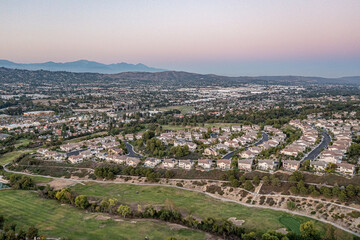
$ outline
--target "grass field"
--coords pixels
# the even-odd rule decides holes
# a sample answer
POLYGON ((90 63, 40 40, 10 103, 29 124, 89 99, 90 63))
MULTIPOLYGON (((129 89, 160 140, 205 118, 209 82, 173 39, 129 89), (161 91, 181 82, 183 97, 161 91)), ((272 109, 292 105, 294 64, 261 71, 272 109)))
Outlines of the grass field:
POLYGON ((21 151, 15 151, 7 153, 2 156, 0 156, 0 165, 4 165, 4 164, 8 163, 17 158, 21 155, 28 152, 30 152, 33 150, 25 150, 21 151))
POLYGON ((35 226, 40 229, 40 234, 50 237, 66 237, 70 239, 144 239, 147 235, 151 240, 156 239, 163 240, 171 236, 183 239, 205 239, 205 233, 187 229, 176 229, 162 222, 144 221, 138 221, 132 222, 128 220, 123 221, 105 220, 98 217, 103 215, 96 213, 89 213, 72 207, 67 205, 62 205, 54 200, 48 200, 39 198, 35 192, 25 191, 5 190, 7 191, 0 191, 0 212, 8 221, 16 223, 19 228, 27 229, 31 225, 35 226))
POLYGON ((20 139, 16 141, 15 147, 21 147, 21 146, 29 144, 31 141, 32 140, 26 139, 20 139))
POLYGON ((90 135, 76 138, 69 140, 63 141, 66 143, 73 143, 82 141, 88 138, 94 138, 98 136, 100 136, 108 133, 105 131, 102 132, 94 133, 90 135))
MULTIPOLYGON (((226 127, 238 125, 240 124, 232 123, 207 123, 203 126, 207 128, 210 127, 226 127)), ((163 130, 183 130, 190 127, 185 127, 181 125, 162 125, 163 130)))
MULTIPOLYGON (((163 205, 165 200, 169 199, 184 213, 203 218, 204 217, 228 218, 235 217, 241 220, 245 220, 244 227, 254 230, 263 232, 271 229, 274 230, 285 227, 290 230, 298 232, 300 224, 311 219, 278 211, 252 208, 233 203, 225 202, 209 197, 199 193, 168 187, 152 186, 141 186, 126 184, 103 184, 89 183, 85 185, 78 184, 72 187, 72 190, 80 194, 84 194, 89 196, 106 197, 116 198, 123 203, 131 204, 136 203, 144 205, 163 205)), ((338 230, 339 239, 352 239, 350 234, 338 230)), ((315 221, 317 227, 321 232, 325 232, 328 225, 315 221)))
POLYGON ((172 106, 161 108, 160 107, 159 111, 167 111, 176 109, 180 111, 182 115, 183 114, 184 114, 188 113, 194 109, 194 106, 182 105, 178 105, 180 106, 172 106))

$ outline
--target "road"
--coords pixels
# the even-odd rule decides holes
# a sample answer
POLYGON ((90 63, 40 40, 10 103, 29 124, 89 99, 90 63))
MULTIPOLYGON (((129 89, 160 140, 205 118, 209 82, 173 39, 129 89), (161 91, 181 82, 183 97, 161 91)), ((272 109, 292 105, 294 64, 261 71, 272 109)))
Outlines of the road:
POLYGON ((126 141, 125 142, 128 153, 127 155, 130 157, 141 158, 142 156, 134 151, 134 147, 129 143, 126 141))
POLYGON ((266 132, 262 132, 262 137, 256 144, 255 142, 255 146, 257 146, 261 144, 266 141, 268 141, 268 134, 266 132))
MULTIPOLYGON (((262 137, 259 141, 255 143, 255 146, 257 146, 261 144, 266 141, 268 141, 268 134, 266 132, 262 132, 262 137)), ((231 159, 235 152, 233 151, 231 152, 230 152, 226 154, 221 158, 223 159, 231 159)), ((248 149, 248 145, 246 145, 245 148, 246 151, 248 149)))
POLYGON ((323 131, 322 135, 323 137, 321 143, 316 147, 307 155, 301 160, 301 164, 302 163, 307 160, 312 160, 316 159, 321 152, 321 150, 327 147, 331 140, 331 138, 327 131, 323 131))

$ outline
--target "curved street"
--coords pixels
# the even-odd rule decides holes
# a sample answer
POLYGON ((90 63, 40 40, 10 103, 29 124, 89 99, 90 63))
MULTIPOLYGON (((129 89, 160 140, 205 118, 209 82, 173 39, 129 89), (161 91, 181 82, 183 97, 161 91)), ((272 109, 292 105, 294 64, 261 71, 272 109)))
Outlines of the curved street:
MULTIPOLYGON (((261 144, 266 141, 268 141, 268 134, 266 132, 262 132, 262 137, 259 141, 254 144, 256 146, 260 145, 261 144)), ((232 151, 228 153, 223 156, 222 159, 231 159, 235 152, 233 151, 232 151)), ((246 151, 248 149, 248 145, 246 145, 245 148, 246 151)))
POLYGON ((301 162, 302 163, 307 160, 314 160, 318 157, 322 150, 323 149, 327 148, 328 144, 330 143, 331 139, 330 135, 326 132, 328 131, 323 131, 322 134, 322 140, 319 145, 318 145, 302 159, 301 162))
POLYGON ((139 154, 134 151, 134 147, 129 143, 126 140, 125 143, 128 153, 127 155, 130 157, 140 158, 143 156, 139 154))

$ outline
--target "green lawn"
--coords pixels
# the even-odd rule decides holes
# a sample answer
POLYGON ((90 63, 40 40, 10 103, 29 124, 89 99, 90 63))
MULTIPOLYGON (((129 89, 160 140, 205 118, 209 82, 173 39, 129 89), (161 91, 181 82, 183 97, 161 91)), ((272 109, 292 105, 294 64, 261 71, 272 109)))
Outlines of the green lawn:
MULTIPOLYGON (((166 198, 170 199, 183 213, 192 215, 203 218, 206 217, 227 218, 234 217, 245 221, 243 226, 249 229, 264 232, 271 229, 274 230, 285 227, 290 230, 298 232, 301 223, 310 220, 309 218, 294 215, 278 211, 256 208, 250 208, 234 203, 224 202, 199 193, 179 189, 170 187, 150 186, 140 186, 128 184, 105 184, 89 183, 85 185, 78 184, 72 187, 73 191, 80 194, 84 194, 89 196, 118 198, 120 202, 129 204, 134 203, 145 205, 163 205, 166 198)), ((317 228, 322 232, 325 232, 328 225, 315 220, 317 228)), ((339 230, 340 235, 339 239, 351 239, 351 235, 339 230)))
POLYGON ((17 158, 21 155, 28 152, 30 152, 33 150, 25 150, 21 151, 15 151, 7 153, 2 156, 0 156, 0 165, 4 165, 4 164, 8 163, 17 158))
POLYGON ((292 217, 289 217, 285 216, 280 218, 279 219, 280 223, 282 223, 286 228, 291 230, 292 231, 297 233, 300 234, 299 225, 300 227, 301 222, 299 220, 292 217))
MULTIPOLYGON (((72 187, 73 191, 80 194, 84 194, 89 196, 118 198, 120 202, 129 204, 134 203, 145 205, 163 205, 166 199, 170 199, 183 213, 192 215, 203 218, 206 217, 227 218, 234 217, 241 220, 245 220, 244 227, 249 229, 263 232, 271 229, 274 230, 285 227, 293 231, 298 231, 300 224, 311 219, 304 217, 298 216, 278 211, 256 208, 250 208, 234 203, 224 202, 199 193, 179 189, 170 187, 150 186, 141 186, 126 184, 103 184, 89 183, 85 185, 78 184, 72 187)), ((321 232, 325 232, 328 225, 315 221, 317 227, 321 232)), ((346 239, 351 235, 340 230, 341 239, 346 239)))
MULTIPOLYGON (((36 176, 27 176, 29 177, 36 183, 34 184, 48 183, 52 181, 54 179, 44 177, 36 176)), ((9 173, 4 171, 0 171, 0 176, 1 174, 8 177, 9 177, 15 173, 9 173)), ((20 175, 22 174, 14 174, 16 175, 20 175)))
POLYGON ((76 138, 69 140, 64 141, 64 143, 71 143, 80 142, 86 139, 91 138, 95 138, 102 135, 107 134, 107 132, 106 131, 102 131, 102 132, 93 133, 93 134, 86 136, 76 138))
POLYGON ((18 227, 26 229, 32 225, 40 229, 40 234, 50 237, 66 237, 72 239, 143 239, 147 236, 152 240, 155 239, 163 240, 171 236, 183 239, 205 239, 205 233, 187 229, 173 229, 168 225, 163 223, 148 221, 137 221, 132 223, 131 220, 120 221, 95 219, 102 214, 96 213, 88 213, 82 210, 77 209, 67 205, 62 205, 54 200, 41 199, 35 192, 25 191, 5 190, 7 191, 0 191, 0 212, 8 221, 16 223, 18 227))
POLYGON ((20 139, 16 141, 15 147, 18 147, 29 144, 31 141, 30 139, 20 139))
MULTIPOLYGON (((203 126, 207 128, 212 127, 227 127, 232 126, 239 125, 241 124, 231 123, 207 123, 203 126)), ((163 130, 183 130, 188 128, 190 127, 185 127, 181 125, 162 125, 163 130)))
POLYGON ((182 105, 178 105, 180 106, 172 106, 161 108, 160 107, 159 111, 167 111, 176 109, 180 111, 182 113, 180 114, 185 114, 191 112, 194 108, 194 106, 182 105))

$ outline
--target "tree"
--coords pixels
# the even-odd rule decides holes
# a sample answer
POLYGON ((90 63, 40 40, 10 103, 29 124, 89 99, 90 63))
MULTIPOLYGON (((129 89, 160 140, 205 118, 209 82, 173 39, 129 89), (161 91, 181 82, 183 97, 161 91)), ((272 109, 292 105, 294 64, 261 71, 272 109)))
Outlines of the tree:
POLYGON ((351 184, 350 184, 346 186, 346 195, 350 198, 351 198, 355 197, 356 193, 355 191, 355 187, 351 184))
POLYGON ((38 233, 38 229, 32 226, 30 227, 29 228, 26 234, 27 238, 31 239, 35 239, 34 238, 39 236, 38 233))
POLYGON ((89 206, 88 197, 84 195, 80 195, 76 197, 75 200, 75 204, 78 208, 79 207, 83 209, 85 209, 89 206))
POLYGON ((256 234, 255 232, 251 232, 249 233, 243 234, 243 235, 242 239, 247 240, 256 240, 257 239, 256 234))
POLYGON ((288 240, 288 238, 283 234, 272 230, 270 231, 269 231, 262 235, 261 240, 288 240))
POLYGON ((259 177, 257 176, 256 175, 253 179, 253 183, 257 186, 259 185, 260 181, 259 177))
POLYGON ((25 240, 26 238, 26 232, 24 230, 20 229, 17 235, 17 239, 21 240, 25 240))
POLYGON ((295 171, 289 179, 289 181, 294 182, 298 182, 302 180, 303 180, 303 176, 301 172, 297 171, 295 171))
POLYGON ((290 191, 291 193, 296 195, 299 194, 299 191, 297 187, 293 186, 290 188, 290 191))
POLYGON ((73 200, 70 190, 66 188, 64 188, 57 192, 55 196, 57 200, 58 199, 60 202, 67 203, 71 203, 72 205, 73 201, 73 200))
POLYGON ((267 185, 271 182, 270 181, 268 176, 264 176, 262 179, 263 183, 266 185, 267 185))
POLYGON ((240 182, 243 183, 246 181, 246 178, 243 174, 239 179, 240 182))
POLYGON ((254 188, 254 187, 250 181, 251 180, 246 180, 244 184, 244 188, 248 191, 252 191, 254 188))
POLYGON ((320 239, 319 232, 315 229, 314 222, 312 221, 308 221, 300 225, 300 228, 301 236, 307 239, 320 239))
POLYGON ((125 217, 131 215, 132 212, 129 206, 124 205, 120 205, 117 210, 117 211, 121 216, 125 217))
POLYGON ((338 199, 342 202, 346 202, 348 199, 348 197, 345 190, 342 190, 338 195, 338 199))
POLYGON ((281 185, 281 181, 277 178, 273 178, 271 182, 272 186, 276 187, 280 187, 281 185))
POLYGON ((333 197, 332 196, 332 191, 328 188, 323 186, 323 187, 320 188, 320 190, 324 197, 329 198, 333 197))

